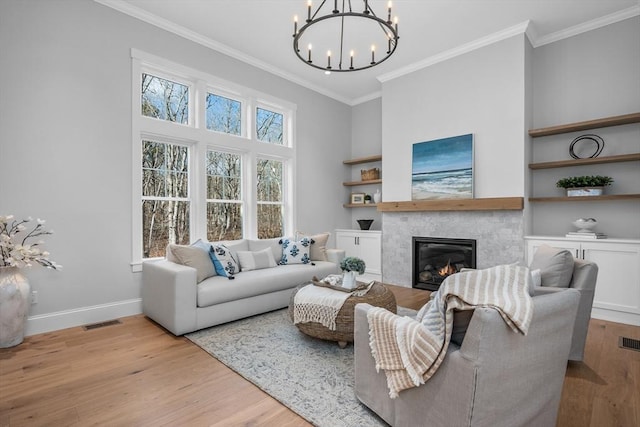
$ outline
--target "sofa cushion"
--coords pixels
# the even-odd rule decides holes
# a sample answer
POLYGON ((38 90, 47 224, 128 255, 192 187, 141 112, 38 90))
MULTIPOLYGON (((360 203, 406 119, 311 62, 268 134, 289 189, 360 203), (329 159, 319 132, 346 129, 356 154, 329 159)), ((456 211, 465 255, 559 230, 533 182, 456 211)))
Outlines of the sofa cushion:
POLYGON ((225 277, 229 277, 239 272, 238 264, 236 259, 229 248, 225 245, 215 243, 217 244, 211 244, 209 255, 214 265, 217 275, 225 277))
POLYGON ((208 252, 210 245, 199 240, 189 246, 185 245, 169 244, 167 247, 167 260, 174 262, 178 264, 185 265, 196 269, 197 273, 197 282, 199 283, 209 277, 216 275, 214 265, 210 257, 208 252))
POLYGON ((271 247, 268 247, 262 250, 253 252, 251 251, 238 251, 237 255, 240 266, 240 271, 244 272, 254 270, 275 267, 277 266, 271 247))
POLYGON ((272 250, 273 256, 276 261, 280 260, 282 256, 282 247, 280 243, 281 238, 273 238, 269 239, 264 239, 248 240, 248 250, 254 252, 262 250, 266 248, 270 248, 272 250))
POLYGON ((271 268, 244 272, 235 276, 235 280, 229 280, 223 277, 215 276, 205 280, 197 288, 197 301, 198 307, 207 307, 213 305, 283 290, 292 289, 298 285, 309 282, 314 277, 324 277, 330 274, 338 274, 340 270, 338 265, 327 261, 320 261, 312 265, 297 264, 281 265, 271 268))
POLYGON ((308 264, 311 260, 309 256, 311 243, 310 239, 306 237, 299 240, 294 240, 287 238, 282 239, 282 256, 279 263, 282 265, 295 264, 308 264))
POLYGON ((541 286, 565 288, 569 286, 572 277, 574 265, 574 258, 570 251, 563 249, 554 248, 545 244, 539 246, 535 253, 529 268, 533 270, 539 269, 541 278, 541 286))
POLYGON ((309 237, 312 242, 310 250, 310 257, 312 261, 327 261, 326 248, 330 233, 327 232, 310 236, 309 237))
POLYGON ((246 251, 253 250, 249 248, 249 241, 246 239, 240 239, 238 240, 232 240, 216 242, 214 243, 218 244, 222 244, 228 248, 231 252, 233 257, 237 262, 237 251, 246 251))

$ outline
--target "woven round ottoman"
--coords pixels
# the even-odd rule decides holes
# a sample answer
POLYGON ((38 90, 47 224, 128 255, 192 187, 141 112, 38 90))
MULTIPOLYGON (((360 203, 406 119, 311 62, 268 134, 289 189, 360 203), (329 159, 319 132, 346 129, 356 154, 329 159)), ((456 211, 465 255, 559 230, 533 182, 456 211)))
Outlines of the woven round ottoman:
MULTIPOLYGON (((396 300, 394 294, 381 283, 376 282, 368 292, 363 296, 352 296, 347 299, 339 311, 336 320, 336 330, 331 330, 320 323, 314 322, 299 323, 295 325, 300 331, 309 336, 325 340, 338 342, 339 346, 345 348, 348 342, 353 342, 354 324, 354 315, 355 305, 361 303, 367 303, 371 305, 385 308, 393 313, 397 312, 396 300)), ((299 289, 308 285, 304 284, 298 286, 292 293, 288 309, 289 317, 294 321, 294 298, 299 289)))

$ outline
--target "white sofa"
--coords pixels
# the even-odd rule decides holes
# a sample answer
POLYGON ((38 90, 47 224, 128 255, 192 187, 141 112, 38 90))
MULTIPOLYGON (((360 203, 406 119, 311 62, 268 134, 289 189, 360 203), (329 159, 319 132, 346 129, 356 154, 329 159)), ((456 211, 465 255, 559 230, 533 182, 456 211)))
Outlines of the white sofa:
MULTIPOLYGON (((291 264, 240 272, 234 275, 233 279, 215 274, 210 277, 202 279, 202 270, 188 265, 179 264, 168 247, 166 259, 143 262, 142 299, 143 313, 176 335, 180 335, 219 324, 278 309, 288 306, 291 293, 296 286, 309 281, 315 276, 320 278, 332 274, 340 274, 340 262, 344 256, 344 251, 337 249, 314 248, 312 244, 312 253, 311 262, 307 264, 291 264)), ((247 239, 224 242, 232 252, 244 251, 249 252, 263 250, 268 247, 272 249, 275 261, 279 261, 282 249, 279 243, 280 238, 273 239, 253 240, 247 239)))

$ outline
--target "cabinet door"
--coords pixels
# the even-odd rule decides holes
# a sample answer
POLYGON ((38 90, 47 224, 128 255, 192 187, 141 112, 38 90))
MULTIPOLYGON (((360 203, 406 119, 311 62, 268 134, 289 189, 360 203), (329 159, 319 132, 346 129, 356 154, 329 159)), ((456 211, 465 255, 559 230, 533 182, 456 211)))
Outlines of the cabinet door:
POLYGON ((336 232, 336 248, 345 250, 345 256, 352 256, 359 257, 359 250, 357 244, 357 237, 354 233, 336 232))
POLYGON ((640 314, 640 248, 636 245, 615 243, 591 242, 582 243, 581 256, 586 260, 596 263, 599 269, 594 299, 594 307, 618 311, 640 314))
POLYGON ((579 242, 564 241, 552 240, 528 240, 527 247, 527 265, 530 265, 536 250, 542 245, 545 244, 552 247, 560 249, 564 249, 569 250, 573 254, 574 258, 580 258, 581 253, 580 252, 581 247, 579 242))
POLYGON ((380 234, 363 234, 358 237, 360 258, 362 258, 366 265, 366 272, 374 274, 381 274, 381 238, 380 234))

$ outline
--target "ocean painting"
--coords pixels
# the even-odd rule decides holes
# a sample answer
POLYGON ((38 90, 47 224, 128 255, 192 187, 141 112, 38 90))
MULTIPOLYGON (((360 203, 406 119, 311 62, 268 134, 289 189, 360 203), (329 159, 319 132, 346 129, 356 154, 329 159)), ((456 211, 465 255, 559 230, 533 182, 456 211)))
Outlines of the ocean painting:
POLYGON ((412 200, 473 198, 473 134, 458 136, 413 144, 412 177, 412 200))

